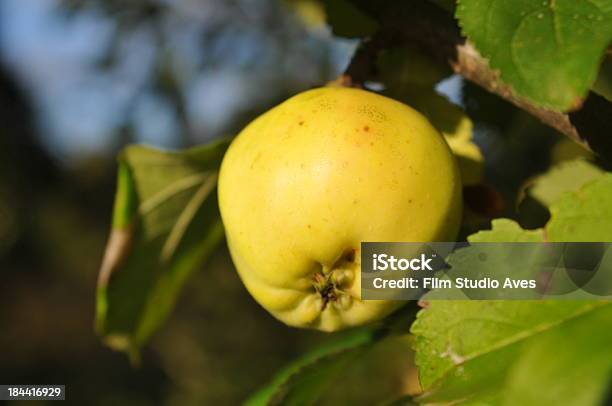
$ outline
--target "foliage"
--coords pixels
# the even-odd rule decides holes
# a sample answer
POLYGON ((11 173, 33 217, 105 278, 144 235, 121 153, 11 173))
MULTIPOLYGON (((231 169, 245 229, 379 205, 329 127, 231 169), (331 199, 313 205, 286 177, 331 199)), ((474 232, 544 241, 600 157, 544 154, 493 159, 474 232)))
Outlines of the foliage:
POLYGON ((221 239, 223 234, 216 204, 216 173, 227 144, 223 141, 206 146, 195 148, 178 153, 163 152, 141 146, 127 147, 119 157, 118 183, 113 220, 113 227, 98 282, 96 324, 98 332, 111 347, 130 352, 133 357, 137 357, 139 348, 159 326, 173 307, 179 292, 189 275, 207 256, 221 239))
MULTIPOLYGON (((448 402, 460 404, 474 404, 480 402, 488 404, 597 404, 605 394, 612 365, 609 347, 612 316, 612 304, 605 301, 551 301, 541 302, 519 301, 462 301, 446 302, 432 300, 419 314, 411 330, 416 336, 415 349, 424 393, 419 400, 425 402, 448 402), (561 358, 555 350, 560 344, 570 349, 561 358), (541 389, 553 385, 563 390, 546 391, 541 389), (575 370, 588 371, 573 375, 575 370)), ((468 240, 476 242, 597 241, 612 241, 612 228, 608 223, 612 197, 611 174, 601 174, 598 179, 552 200, 550 206, 553 216, 544 230, 523 230, 513 221, 502 219, 494 221, 492 229, 472 235, 468 240), (590 230, 579 231, 582 225, 590 230)), ((447 260, 454 266, 479 267, 478 254, 459 250, 447 260), (452 256, 462 256, 459 263, 452 256)), ((496 266, 513 266, 520 274, 520 265, 526 258, 514 259, 506 258, 496 266)), ((584 172, 584 163, 580 162, 564 165, 563 171, 584 172)), ((552 175, 542 176, 538 182, 547 185, 560 169, 552 169, 552 175)), ((535 188, 545 188, 536 182, 535 188)))
POLYGON ((561 110, 567 110, 578 105, 596 79, 601 57, 612 39, 612 2, 605 0, 582 1, 568 0, 533 1, 529 0, 508 1, 502 0, 461 0, 457 9, 457 17, 464 32, 482 54, 489 59, 491 66, 501 72, 501 78, 511 86, 517 94, 545 107, 561 110))
MULTIPOLYGON (((351 367, 351 363, 362 362, 368 353, 376 346, 384 345, 386 339, 403 336, 409 331, 404 319, 414 317, 415 307, 408 306, 391 315, 383 322, 343 332, 338 333, 335 338, 306 354, 280 371, 269 384, 253 395, 247 402, 248 406, 271 405, 298 405, 315 403, 328 391, 331 384, 340 377, 346 374, 346 369, 351 367)), ((384 360, 390 365, 390 360, 384 360)))
POLYGON ((266 405, 296 405, 314 403, 328 387, 333 379, 338 376, 347 365, 361 355, 366 349, 377 341, 378 337, 375 329, 362 329, 350 332, 325 345, 320 347, 281 370, 269 385, 263 388, 252 397, 246 404, 251 406, 266 405))
POLYGON ((609 328, 601 328, 612 323, 612 304, 607 302, 569 301, 543 302, 515 301, 457 301, 451 302, 433 301, 419 315, 412 330, 416 337, 417 360, 424 392, 418 401, 430 403, 477 404, 559 404, 580 405, 597 404, 605 394, 612 365, 612 354, 609 343, 612 338, 609 328))
MULTIPOLYGON (((605 394, 612 362, 608 344, 611 338, 608 327, 612 319, 612 308, 610 302, 574 301, 524 302, 459 301, 451 303, 432 301, 419 315, 412 329, 417 338, 416 349, 424 392, 420 400, 427 402, 451 402, 461 404, 484 402, 488 404, 597 404, 605 394), (553 348, 572 348, 561 356, 553 348), (546 391, 541 389, 552 385, 563 390, 546 391)), ((611 176, 607 175, 573 193, 565 196, 552 206, 553 213, 558 213, 559 207, 564 215, 555 217, 548 223, 546 236, 554 241, 581 240, 563 232, 575 223, 573 217, 599 218, 597 208, 600 204, 608 206, 612 190, 609 186, 611 176)), ((470 240, 495 242, 544 240, 544 234, 523 230, 513 222, 498 220, 491 231, 476 233, 470 240)), ((604 223, 592 233, 603 240, 611 240, 610 227, 604 223)), ((477 262, 475 255, 473 261, 475 266, 477 262)))
POLYGON ((603 171, 588 161, 580 159, 565 161, 554 167, 546 173, 540 176, 534 181, 532 181, 533 186, 528 189, 528 194, 543 205, 548 207, 560 198, 563 194, 577 189, 581 186, 601 176, 603 171))

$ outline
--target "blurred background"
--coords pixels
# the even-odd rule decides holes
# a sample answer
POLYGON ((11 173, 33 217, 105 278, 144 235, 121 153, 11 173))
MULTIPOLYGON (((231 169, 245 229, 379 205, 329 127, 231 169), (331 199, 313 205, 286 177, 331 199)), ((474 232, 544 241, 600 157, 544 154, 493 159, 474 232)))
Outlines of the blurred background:
MULTIPOLYGON (((0 384, 67 384, 68 404, 237 404, 268 380, 280 366, 326 338, 324 334, 291 329, 274 320, 249 297, 233 270, 224 245, 187 287, 171 319, 146 349, 141 366, 133 369, 126 356, 105 348, 94 334, 93 326, 95 282, 110 225, 116 171, 115 154, 127 143, 142 143, 165 148, 181 148, 235 133, 249 120, 298 91, 324 84, 344 72, 357 41, 334 37, 325 23, 325 10, 318 2, 307 0, 288 3, 276 0, 1 0, 0 5, 0 384)), ((476 123, 476 140, 486 153, 488 182, 495 185, 509 203, 508 212, 522 182, 548 165, 548 161, 527 158, 535 151, 548 151, 560 139, 531 118, 495 98, 451 76, 437 88, 466 109, 476 123)), ((336 386, 326 401, 382 399, 395 392, 414 390, 414 375, 406 342, 393 342, 380 349, 387 367, 377 375, 379 354, 349 373, 355 381, 380 381, 365 393, 346 393, 344 384, 336 386), (389 357, 387 352, 399 349, 400 356, 389 357)))

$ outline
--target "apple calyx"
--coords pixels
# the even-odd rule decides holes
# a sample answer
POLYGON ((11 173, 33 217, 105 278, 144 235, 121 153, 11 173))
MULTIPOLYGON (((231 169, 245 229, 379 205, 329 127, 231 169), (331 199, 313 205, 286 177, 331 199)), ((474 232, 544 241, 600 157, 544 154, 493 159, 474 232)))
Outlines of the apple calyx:
POLYGON ((348 309, 352 303, 352 296, 347 292, 353 281, 354 271, 351 269, 358 265, 355 262, 356 249, 350 249, 331 267, 321 266, 321 269, 313 274, 313 280, 312 284, 315 292, 319 294, 321 298, 321 311, 325 310, 330 302, 336 307, 343 310, 348 309))

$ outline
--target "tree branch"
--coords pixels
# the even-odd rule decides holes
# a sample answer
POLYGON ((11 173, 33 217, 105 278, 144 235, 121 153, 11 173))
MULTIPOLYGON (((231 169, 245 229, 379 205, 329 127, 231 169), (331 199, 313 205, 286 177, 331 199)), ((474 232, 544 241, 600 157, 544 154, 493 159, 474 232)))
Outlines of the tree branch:
POLYGON ((396 7, 376 10, 363 2, 362 7, 365 11, 379 19, 381 30, 370 39, 363 41, 345 72, 356 84, 376 77, 376 58, 383 49, 409 45, 415 47, 439 61, 448 64, 453 71, 490 92, 495 94, 539 119, 544 123, 608 160, 612 159, 612 103, 591 91, 580 106, 571 113, 558 112, 540 107, 514 94, 511 88, 499 79, 499 73, 491 69, 486 61, 471 44, 461 36, 455 20, 449 13, 427 2, 415 1, 396 7))
POLYGON ((457 60, 449 60, 449 64, 455 73, 459 74, 468 80, 499 96, 536 117, 549 126, 568 136, 577 142, 587 146, 583 139, 579 135, 576 128, 572 124, 567 114, 549 110, 532 105, 531 103, 514 95, 512 89, 507 85, 500 81, 497 72, 490 69, 487 63, 470 43, 457 45, 457 60))

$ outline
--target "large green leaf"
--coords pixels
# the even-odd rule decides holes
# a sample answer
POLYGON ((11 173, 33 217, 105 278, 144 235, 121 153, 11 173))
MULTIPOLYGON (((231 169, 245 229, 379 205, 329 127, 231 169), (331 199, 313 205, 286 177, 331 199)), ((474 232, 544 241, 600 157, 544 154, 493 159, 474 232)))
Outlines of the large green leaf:
POLYGON ((518 301, 458 301, 452 302, 432 301, 427 309, 420 313, 412 329, 416 337, 417 362, 424 391, 419 401, 429 403, 511 405, 596 405, 605 394, 612 368, 612 303, 587 301, 540 302, 518 301))
POLYGON ((560 110, 567 110, 577 105, 596 79, 599 63, 604 51, 612 39, 612 0, 460 0, 456 15, 464 33, 489 62, 492 68, 500 71, 502 80, 510 85, 517 94, 545 107, 560 110))
MULTIPOLYGON (((420 398, 420 402, 433 403, 508 405, 597 405, 605 395, 610 383, 612 366, 612 301, 441 301, 431 300, 419 314, 412 328, 415 337, 416 360, 424 393, 420 398)), ((605 174, 576 191, 560 196, 554 191, 555 198, 551 206, 552 218, 545 230, 524 230, 510 220, 500 219, 493 222, 492 230, 480 232, 469 237, 470 242, 484 242, 591 241, 612 241, 610 210, 612 206, 612 175, 605 174)), ((478 268, 479 264, 478 251, 474 251, 470 260, 470 250, 464 250, 459 260, 451 255, 447 262, 453 266, 478 268)), ((507 264, 496 263, 496 266, 518 266, 530 258, 506 258, 507 264)))
POLYGON ((97 290, 96 319, 97 331, 108 345, 116 349, 127 351, 137 357, 139 349, 166 318, 173 307, 182 286, 192 271, 204 261, 224 235, 218 212, 215 193, 217 172, 228 142, 223 141, 179 152, 164 152, 142 146, 128 146, 119 156, 119 170, 112 229, 100 272, 97 290))
POLYGON ((520 359, 514 364, 507 378, 505 404, 510 405, 560 405, 573 406, 600 405, 606 392, 610 390, 612 362, 612 306, 609 302, 598 307, 594 307, 585 311, 582 315, 562 323, 546 332, 523 349, 520 359))

